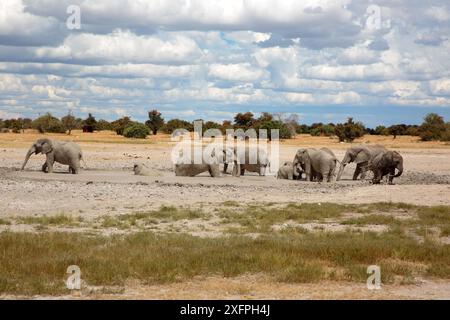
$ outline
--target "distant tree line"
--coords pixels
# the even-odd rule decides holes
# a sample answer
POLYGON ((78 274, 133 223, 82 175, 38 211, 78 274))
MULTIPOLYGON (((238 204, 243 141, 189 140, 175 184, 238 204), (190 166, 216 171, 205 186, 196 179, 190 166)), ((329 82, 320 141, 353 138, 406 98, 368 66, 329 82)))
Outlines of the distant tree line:
MULTIPOLYGON (((233 121, 226 120, 221 123, 200 119, 196 121, 202 121, 203 132, 209 129, 218 129, 225 135, 227 129, 240 129, 244 132, 253 127, 258 133, 262 129, 266 129, 267 138, 271 139, 271 129, 279 129, 279 138, 288 139, 298 134, 309 134, 313 136, 335 136, 341 141, 352 141, 366 134, 392 136, 395 140, 397 136, 405 135, 418 136, 424 141, 438 140, 443 141, 450 141, 450 122, 445 122, 442 116, 434 113, 428 114, 421 125, 398 124, 387 127, 380 125, 374 129, 365 127, 363 123, 356 122, 351 117, 344 123, 314 123, 310 125, 300 124, 298 116, 294 114, 286 116, 264 112, 257 118, 252 112, 236 113, 233 121)), ((97 121, 95 117, 89 113, 86 119, 77 118, 70 112, 60 119, 48 112, 34 120, 26 118, 0 120, 0 131, 9 131, 20 133, 27 129, 35 129, 42 133, 66 133, 71 134, 72 130, 81 130, 88 132, 111 130, 120 135, 131 138, 144 138, 151 134, 155 135, 160 132, 171 134, 177 129, 195 130, 193 122, 180 119, 172 119, 166 122, 159 111, 152 110, 148 112, 148 120, 144 123, 137 122, 126 116, 111 122, 103 119, 97 121)))

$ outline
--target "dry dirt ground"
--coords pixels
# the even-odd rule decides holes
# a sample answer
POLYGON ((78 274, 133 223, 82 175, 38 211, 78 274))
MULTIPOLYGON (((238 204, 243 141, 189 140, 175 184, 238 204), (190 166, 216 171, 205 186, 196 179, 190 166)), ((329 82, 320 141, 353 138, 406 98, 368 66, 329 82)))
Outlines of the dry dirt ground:
MULTIPOLYGON (((54 216, 60 214, 80 216, 90 219, 155 209, 162 205, 185 206, 213 208, 227 201, 236 201, 241 204, 268 202, 277 203, 307 202, 312 203, 327 202, 353 204, 383 202, 400 202, 419 205, 450 205, 450 146, 439 143, 419 143, 414 137, 400 137, 395 140, 390 137, 367 137, 357 142, 381 143, 403 154, 405 170, 403 176, 395 180, 395 185, 371 185, 370 181, 350 181, 354 165, 347 166, 342 181, 328 184, 297 181, 278 180, 272 175, 264 177, 253 175, 236 178, 229 175, 214 179, 204 175, 192 178, 174 176, 170 159, 170 152, 173 145, 167 136, 151 137, 143 142, 126 140, 111 133, 84 134, 76 131, 72 136, 54 135, 56 139, 77 141, 82 147, 87 167, 78 175, 68 175, 65 167, 57 165, 53 174, 46 174, 39 171, 45 156, 32 156, 25 171, 19 171, 26 151, 38 135, 32 132, 24 134, 0 134, 0 218, 18 218, 28 216, 54 216), (135 177, 131 168, 135 162, 144 162, 159 175, 152 177, 135 177)), ((123 293, 109 296, 90 294, 90 298, 252 298, 256 299, 275 298, 285 299, 370 298, 450 298, 450 281, 424 281, 420 284, 412 286, 398 285, 387 286, 379 292, 368 292, 364 285, 328 282, 317 284, 279 284, 266 279, 262 276, 253 275, 228 279, 209 277, 171 285, 151 286, 129 285, 123 293)), ((349 144, 340 144, 330 138, 301 136, 296 139, 282 142, 280 146, 280 161, 291 161, 299 146, 330 147, 341 160, 349 144)), ((26 225, 2 225, 0 230, 31 231, 26 225)))

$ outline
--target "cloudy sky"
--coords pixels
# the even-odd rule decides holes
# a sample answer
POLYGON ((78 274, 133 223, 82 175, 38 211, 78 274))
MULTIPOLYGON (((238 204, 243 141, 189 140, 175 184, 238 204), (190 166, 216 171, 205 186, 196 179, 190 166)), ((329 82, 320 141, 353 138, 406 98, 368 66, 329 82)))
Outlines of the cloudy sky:
POLYGON ((170 0, 0 0, 0 118, 24 116, 35 117, 48 111, 60 117, 71 110, 78 116, 84 117, 91 111, 97 118, 114 119, 125 114, 144 121, 150 108, 158 108, 165 118, 210 119, 219 121, 231 118, 238 111, 298 113, 302 122, 339 122, 351 115, 369 125, 400 123, 419 123, 427 112, 437 112, 450 120, 450 6, 448 0, 384 0, 362 1, 340 0, 170 0), (77 20, 73 18, 71 5, 79 6, 81 13, 81 29, 72 29, 77 20))

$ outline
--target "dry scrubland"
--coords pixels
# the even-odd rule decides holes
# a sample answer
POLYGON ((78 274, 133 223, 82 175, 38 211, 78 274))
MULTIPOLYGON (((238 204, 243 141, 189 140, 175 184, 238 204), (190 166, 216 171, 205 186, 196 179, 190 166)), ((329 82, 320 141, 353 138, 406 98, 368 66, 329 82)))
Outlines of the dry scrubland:
MULTIPOLYGON (((109 132, 86 134, 76 131, 71 136, 48 134, 51 138, 76 141, 82 146, 88 167, 78 175, 65 174, 67 168, 56 166, 54 175, 39 172, 44 156, 33 156, 24 172, 17 171, 29 146, 41 135, 29 131, 24 134, 0 134, 0 293, 3 298, 56 296, 62 298, 248 298, 253 299, 340 298, 450 298, 450 145, 443 143, 419 142, 416 137, 401 136, 394 140, 390 137, 367 136, 355 142, 379 143, 401 152, 404 157, 405 172, 395 185, 371 185, 369 181, 350 181, 353 165, 347 166, 343 181, 332 184, 277 180, 272 176, 262 177, 251 175, 239 178, 228 176, 215 179, 203 175, 195 178, 174 177, 170 161, 171 138, 166 135, 151 136, 144 140, 130 140, 109 132), (65 287, 66 267, 73 264, 80 266, 84 283, 82 292, 70 293, 65 287), (383 289, 374 293, 366 289, 366 267, 373 264, 381 265, 383 289), (135 161, 144 162, 160 174, 153 177, 135 177, 131 171, 135 161)), ((302 136, 280 143, 281 161, 291 160, 299 146, 330 147, 340 159, 350 144, 339 144, 334 138, 302 136)))

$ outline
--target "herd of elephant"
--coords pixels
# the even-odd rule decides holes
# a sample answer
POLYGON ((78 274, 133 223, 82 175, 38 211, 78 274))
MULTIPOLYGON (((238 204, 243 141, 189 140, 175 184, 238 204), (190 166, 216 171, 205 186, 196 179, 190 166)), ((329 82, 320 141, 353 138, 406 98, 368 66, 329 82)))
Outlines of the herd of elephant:
MULTIPOLYGON (((363 144, 350 147, 345 154, 336 177, 336 169, 339 161, 331 150, 327 148, 316 149, 312 148, 299 149, 296 153, 292 162, 286 162, 281 165, 277 173, 277 179, 301 180, 304 172, 307 181, 327 181, 340 180, 346 165, 353 162, 357 165, 353 175, 353 180, 364 179, 368 170, 373 172, 373 183, 378 184, 387 175, 389 184, 393 184, 393 178, 401 176, 403 172, 403 158, 398 152, 387 150, 384 146, 363 144)), ((219 163, 223 163, 223 173, 227 173, 228 165, 233 162, 232 176, 239 176, 244 175, 246 171, 255 172, 263 176, 270 165, 269 158, 264 150, 259 147, 256 153, 256 158, 250 161, 251 151, 248 147, 241 149, 224 149, 224 159, 201 164, 175 163, 175 176, 194 176, 207 171, 213 178, 221 175, 219 163)), ((46 154, 46 160, 42 167, 42 171, 52 173, 54 162, 69 166, 69 173, 78 174, 80 170, 80 163, 83 159, 81 148, 75 142, 64 142, 47 139, 38 139, 30 148, 27 153, 21 170, 23 170, 32 154, 46 154)), ((136 175, 146 175, 147 171, 144 164, 135 164, 134 169, 136 175)))

